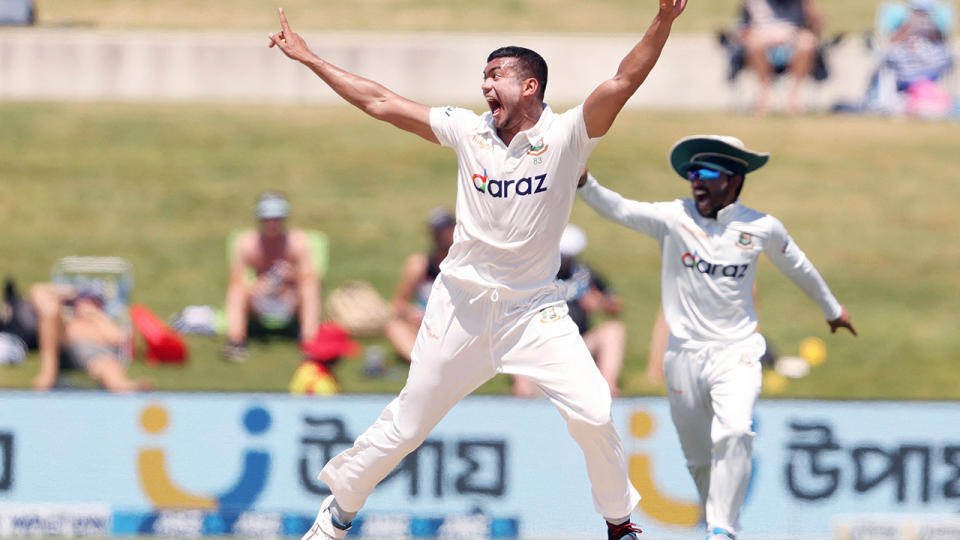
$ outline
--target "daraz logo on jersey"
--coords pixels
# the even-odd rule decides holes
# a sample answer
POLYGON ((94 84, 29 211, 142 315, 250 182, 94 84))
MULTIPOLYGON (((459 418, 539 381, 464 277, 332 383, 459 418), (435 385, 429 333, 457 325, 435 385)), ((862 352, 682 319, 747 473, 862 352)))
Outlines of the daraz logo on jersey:
POLYGON ((533 177, 525 177, 518 180, 514 179, 501 180, 495 179, 489 179, 485 169, 483 174, 473 174, 472 179, 475 188, 478 192, 485 193, 495 198, 506 198, 512 195, 523 196, 544 192, 548 189, 544 184, 548 174, 537 175, 533 177))
POLYGON ((696 251, 692 253, 688 252, 681 255, 681 261, 682 265, 690 269, 694 269, 700 273, 713 276, 717 275, 739 279, 744 277, 749 267, 749 264, 738 264, 724 265, 712 263, 700 257, 696 251))

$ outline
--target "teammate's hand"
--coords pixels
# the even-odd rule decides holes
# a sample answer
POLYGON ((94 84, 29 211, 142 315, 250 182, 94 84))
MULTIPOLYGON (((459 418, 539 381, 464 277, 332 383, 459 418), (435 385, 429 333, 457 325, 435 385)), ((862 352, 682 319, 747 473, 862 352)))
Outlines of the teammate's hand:
POLYGON ((659 0, 659 12, 661 16, 665 16, 672 20, 677 18, 684 10, 688 0, 659 0))
POLYGON ((277 46, 285 55, 294 60, 304 62, 313 55, 303 38, 291 30, 282 8, 279 8, 279 15, 281 26, 281 31, 277 33, 268 35, 271 41, 269 45, 270 48, 277 46))
POLYGON ((852 324, 850 315, 845 307, 841 306, 842 310, 840 316, 836 319, 828 322, 832 333, 835 333, 838 328, 846 328, 855 336, 859 335, 852 324))

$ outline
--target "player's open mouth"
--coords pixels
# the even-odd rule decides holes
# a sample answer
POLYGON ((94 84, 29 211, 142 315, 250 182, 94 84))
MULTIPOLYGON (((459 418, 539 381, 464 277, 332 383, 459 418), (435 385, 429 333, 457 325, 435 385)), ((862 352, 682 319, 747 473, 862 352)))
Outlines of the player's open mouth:
POLYGON ((693 191, 693 195, 696 202, 699 203, 707 201, 709 198, 709 191, 704 188, 695 188, 693 191))
POLYGON ((487 98, 487 102, 494 117, 497 117, 502 110, 502 106, 501 106, 500 102, 492 98, 487 98))

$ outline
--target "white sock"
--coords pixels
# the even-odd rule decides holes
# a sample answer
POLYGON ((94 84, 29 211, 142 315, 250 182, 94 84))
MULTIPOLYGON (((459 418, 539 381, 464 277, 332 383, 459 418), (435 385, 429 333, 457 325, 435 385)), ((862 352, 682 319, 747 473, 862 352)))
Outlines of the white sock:
POLYGON ((630 521, 630 516, 620 518, 616 519, 606 518, 605 516, 605 520, 609 523, 613 525, 622 525, 630 521))
POLYGON ((340 507, 335 499, 334 499, 330 507, 331 514, 334 524, 337 528, 344 529, 349 528, 353 520, 356 516, 358 512, 347 512, 340 507))

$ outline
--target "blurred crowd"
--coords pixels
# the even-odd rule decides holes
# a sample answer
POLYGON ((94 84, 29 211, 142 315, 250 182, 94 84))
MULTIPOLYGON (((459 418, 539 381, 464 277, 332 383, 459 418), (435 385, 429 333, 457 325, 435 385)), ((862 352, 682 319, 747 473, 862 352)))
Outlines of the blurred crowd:
MULTIPOLYGON (((384 376, 385 355, 392 354, 398 363, 408 363, 431 289, 453 240, 456 219, 447 208, 434 208, 426 218, 428 249, 410 254, 403 262, 393 297, 387 303, 369 283, 353 281, 329 293, 326 313, 321 312, 322 283, 327 267, 327 242, 322 232, 287 225, 292 206, 283 193, 268 190, 260 195, 254 207, 256 227, 238 229, 226 240, 229 271, 223 308, 190 305, 172 317, 167 325, 141 306, 130 306, 124 287, 115 285, 103 272, 74 273, 68 279, 30 285, 28 293, 22 296, 8 280, 0 320, 0 359, 5 363, 22 363, 31 349, 36 349, 40 364, 32 385, 37 391, 69 386, 60 376, 73 372, 85 373, 102 389, 115 392, 133 392, 153 389, 152 380, 128 378, 127 368, 134 357, 134 336, 143 342, 143 354, 152 362, 184 362, 183 334, 222 336, 221 359, 235 364, 249 361, 248 338, 285 339, 298 341, 303 362, 291 376, 290 391, 300 393, 332 394, 341 391, 332 369, 341 358, 356 355, 360 348, 355 338, 383 338, 391 351, 377 344, 368 345, 365 356, 367 377, 384 376)), ((561 242, 561 264, 557 279, 568 292, 568 307, 614 396, 620 395, 620 378, 626 350, 627 328, 619 319, 622 301, 608 281, 579 258, 588 243, 585 231, 571 224, 564 232, 561 242)), ((536 388, 521 376, 513 379, 514 394, 523 398, 537 395, 536 388)), ((662 382, 662 349, 650 359, 649 378, 652 383, 662 382)), ((653 337, 660 342, 665 341, 666 327, 661 324, 653 337)))
MULTIPOLYGON (((883 0, 878 7, 873 28, 864 34, 864 44, 871 51, 872 64, 861 99, 835 103, 831 110, 838 112, 890 115, 913 115, 931 118, 943 118, 959 114, 960 106, 957 76, 954 72, 955 57, 950 40, 955 21, 954 5, 947 0, 883 0)), ((847 38, 843 34, 825 35, 824 30, 828 22, 816 0, 743 0, 734 30, 719 32, 719 39, 730 57, 729 79, 734 81, 743 70, 751 72, 758 83, 753 109, 756 114, 764 115, 772 110, 774 82, 783 77, 787 86, 784 110, 787 114, 799 114, 805 109, 803 91, 808 81, 821 82, 830 78, 830 51, 847 38)))
MULTIPOLYGON (((240 363, 249 359, 249 337, 276 336, 296 340, 305 361, 291 378, 291 391, 329 393, 340 391, 332 370, 338 359, 358 352, 357 337, 382 337, 400 362, 409 362, 428 296, 452 241, 456 222, 451 212, 438 207, 425 219, 429 248, 405 258, 392 299, 386 301, 368 283, 350 283, 325 296, 322 284, 327 267, 327 239, 323 232, 288 226, 291 204, 284 194, 268 190, 255 203, 256 226, 235 231, 227 241, 229 271, 223 307, 188 306, 167 325, 149 313, 131 319, 129 304, 119 311, 108 306, 117 300, 116 290, 97 280, 32 284, 24 295, 8 282, 0 315, 0 362, 22 362, 30 349, 37 349, 40 365, 32 385, 40 391, 56 387, 63 371, 82 371, 105 390, 121 392, 149 390, 153 382, 132 379, 126 374, 132 351, 134 329, 148 337, 145 354, 156 361, 183 361, 184 346, 179 334, 195 333, 224 336, 220 355, 225 361, 240 363), (322 308, 322 297, 328 296, 327 314, 322 308)), ((834 111, 894 115, 910 114, 931 118, 951 116, 960 111, 954 53, 950 40, 955 22, 954 5, 946 0, 885 0, 878 6, 874 28, 863 36, 875 59, 861 100, 836 104, 834 111)), ((742 71, 752 72, 758 85, 752 110, 760 115, 772 112, 777 79, 786 78, 785 113, 803 113, 805 83, 830 78, 829 52, 845 37, 824 35, 828 22, 816 0, 743 0, 733 31, 721 32, 720 40, 729 55, 731 80, 742 71)), ((618 396, 628 331, 619 318, 622 303, 611 284, 579 258, 588 240, 582 230, 570 225, 561 241, 562 262, 557 278, 570 292, 568 307, 611 390, 618 396)), ((32 0, 0 0, 0 25, 30 25, 36 22, 36 6, 32 0)), ((660 383, 666 327, 660 314, 651 335, 646 378, 660 383)), ((368 376, 383 374, 384 350, 378 346, 367 348, 368 376)), ((514 378, 515 396, 534 396, 535 388, 522 378, 514 378)))

